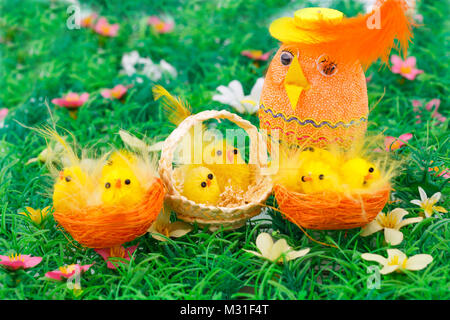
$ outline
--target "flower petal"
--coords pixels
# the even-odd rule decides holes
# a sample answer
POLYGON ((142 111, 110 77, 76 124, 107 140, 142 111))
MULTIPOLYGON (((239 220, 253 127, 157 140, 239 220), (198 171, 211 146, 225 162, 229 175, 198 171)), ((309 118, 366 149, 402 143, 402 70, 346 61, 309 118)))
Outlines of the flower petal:
POLYGON ((261 253, 263 257, 269 257, 269 255, 272 249, 273 245, 273 240, 271 236, 267 233, 260 233, 257 238, 256 241, 256 246, 261 253))
POLYGON ((421 187, 418 187, 419 192, 420 196, 422 202, 426 201, 428 198, 428 197, 425 192, 421 187))
POLYGON ((408 270, 419 270, 423 269, 429 264, 433 261, 433 257, 431 255, 427 254, 419 254, 411 257, 407 260, 405 268, 408 270))
POLYGON ((407 259, 407 256, 401 251, 397 249, 387 249, 388 257, 388 261, 390 261, 393 257, 398 256, 399 261, 404 261, 402 260, 407 259))
POLYGON ((42 261, 42 257, 28 257, 27 259, 26 257, 24 264, 24 268, 31 268, 37 265, 42 261))
POLYGON ((191 231, 192 231, 193 227, 189 224, 181 221, 177 221, 170 224, 170 231, 169 236, 172 237, 178 238, 182 236, 183 236, 191 231))
POLYGON ((259 257, 264 258, 264 256, 259 253, 255 251, 243 249, 243 251, 245 251, 259 257))
POLYGON ((367 253, 363 253, 361 256, 362 259, 369 261, 374 261, 379 263, 383 265, 386 265, 388 261, 386 258, 380 255, 376 254, 367 253))
POLYGON ((377 220, 374 220, 362 228, 362 231, 360 235, 361 236, 365 237, 370 235, 383 229, 384 227, 379 224, 377 220))
POLYGON ((288 245, 286 240, 284 239, 278 239, 273 245, 271 250, 269 254, 269 259, 274 262, 277 262, 280 257, 283 253, 287 253, 291 248, 288 245))
POLYGON ((403 233, 397 230, 389 228, 385 228, 384 231, 385 241, 390 244, 392 245, 396 245, 400 244, 403 240, 403 233))
POLYGON ((392 216, 395 220, 396 221, 400 221, 402 220, 404 216, 408 215, 408 212, 404 209, 401 208, 397 208, 389 212, 389 215, 393 215, 392 216))
POLYGON ((310 248, 305 248, 307 249, 304 249, 296 251, 289 251, 286 255, 286 260, 293 260, 306 255, 310 250, 310 248))
POLYGON ((383 275, 391 273, 395 271, 399 268, 399 265, 388 265, 384 266, 380 271, 380 274, 384 274, 383 275))
POLYGON ((415 223, 421 222, 424 219, 421 217, 417 217, 413 218, 410 218, 403 220, 396 225, 396 229, 398 230, 403 227, 410 224, 415 223))
POLYGON ((420 206, 422 205, 422 202, 419 200, 411 200, 410 203, 420 206))

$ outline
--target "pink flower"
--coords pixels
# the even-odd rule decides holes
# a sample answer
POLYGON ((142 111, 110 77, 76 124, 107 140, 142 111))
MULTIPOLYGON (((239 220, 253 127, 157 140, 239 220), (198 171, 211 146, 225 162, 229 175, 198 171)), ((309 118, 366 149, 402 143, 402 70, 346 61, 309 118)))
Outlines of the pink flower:
POLYGON ((85 28, 90 28, 94 27, 94 21, 97 19, 98 15, 97 13, 91 13, 86 16, 82 18, 81 19, 80 25, 85 28))
POLYGON ((117 247, 106 248, 100 249, 95 249, 96 252, 103 257, 104 260, 107 261, 107 267, 111 269, 116 269, 116 268, 112 262, 119 262, 123 263, 125 262, 114 258, 119 258, 124 259, 130 261, 130 257, 134 252, 136 250, 137 246, 133 246, 128 248, 124 248, 123 246, 119 246, 117 247))
POLYGON ((1 110, 0 108, 0 127, 1 129, 4 125, 5 118, 6 118, 9 112, 10 111, 6 108, 2 108, 1 110))
POLYGON ((15 254, 16 255, 4 256, 0 255, 0 265, 2 265, 11 270, 24 269, 32 268, 38 264, 42 261, 42 257, 32 257, 31 255, 27 255, 15 254))
POLYGON ((101 90, 101 94, 104 98, 111 99, 121 99, 126 93, 129 87, 132 87, 130 86, 124 86, 120 84, 118 85, 111 89, 103 89, 101 90))
POLYGON ((159 18, 160 17, 154 16, 150 16, 148 19, 148 24, 153 27, 154 30, 158 33, 162 34, 171 32, 174 28, 174 22, 172 21, 164 21, 159 18))
POLYGON ((420 74, 424 72, 423 70, 420 70, 416 68, 416 58, 412 56, 407 58, 404 62, 400 57, 396 55, 392 55, 391 58, 392 68, 392 72, 398 74, 402 75, 404 77, 409 80, 414 80, 418 74, 420 74))
POLYGON ((75 274, 77 272, 80 274, 87 271, 93 264, 86 265, 72 264, 70 265, 61 267, 55 270, 47 272, 45 275, 45 277, 56 280, 60 281, 64 278, 69 278, 75 274))
MULTIPOLYGON (((441 101, 440 99, 432 99, 425 105, 425 109, 428 111, 432 111, 432 113, 431 117, 437 120, 438 121, 434 124, 437 125, 441 122, 445 122, 446 121, 446 117, 442 116, 443 115, 437 112, 440 105, 441 101)), ((413 110, 415 112, 419 114, 415 116, 418 120, 417 119, 416 123, 421 123, 421 118, 423 103, 419 100, 412 100, 413 110)))
POLYGON ((77 108, 81 106, 87 101, 89 97, 89 93, 84 93, 80 95, 79 94, 70 92, 67 95, 62 97, 63 98, 58 98, 52 99, 52 103, 62 107, 71 108, 77 108))
POLYGON ((119 29, 119 25, 117 24, 109 24, 106 18, 102 17, 96 22, 94 29, 94 31, 101 35, 109 37, 116 37, 119 29))
POLYGON ((397 138, 395 137, 389 136, 385 137, 385 145, 386 151, 393 151, 399 149, 406 144, 406 142, 412 138, 414 136, 410 133, 405 133, 397 138))
POLYGON ((269 59, 271 52, 271 51, 264 53, 260 50, 245 50, 241 52, 241 56, 242 55, 254 60, 266 61, 269 59))

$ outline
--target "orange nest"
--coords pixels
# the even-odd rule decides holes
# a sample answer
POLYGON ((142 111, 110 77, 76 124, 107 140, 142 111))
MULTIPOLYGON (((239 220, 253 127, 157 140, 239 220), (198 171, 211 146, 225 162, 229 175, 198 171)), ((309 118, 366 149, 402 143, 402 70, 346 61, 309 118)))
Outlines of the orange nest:
POLYGON ((340 193, 332 192, 324 194, 303 194, 290 191, 280 185, 275 185, 274 188, 275 197, 278 203, 280 210, 285 217, 292 222, 308 229, 328 230, 347 229, 355 228, 363 226, 374 220, 377 215, 383 208, 387 202, 389 197, 390 189, 389 185, 375 193, 360 194, 356 194, 350 197, 340 193))
POLYGON ((112 207, 104 206, 90 206, 78 209, 68 212, 54 212, 54 218, 74 239, 86 247, 95 248, 104 248, 117 246, 130 241, 146 233, 148 229, 157 217, 162 207, 165 193, 165 189, 161 179, 157 178, 155 182, 148 190, 144 201, 138 205, 131 208, 112 207))

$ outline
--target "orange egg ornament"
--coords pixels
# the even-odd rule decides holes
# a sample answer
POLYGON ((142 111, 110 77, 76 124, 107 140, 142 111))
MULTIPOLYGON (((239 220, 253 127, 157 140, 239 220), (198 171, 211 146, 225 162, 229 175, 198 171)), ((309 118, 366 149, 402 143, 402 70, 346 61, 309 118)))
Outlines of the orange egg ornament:
POLYGON ((337 143, 345 147, 350 145, 354 139, 364 136, 368 120, 368 99, 364 69, 379 57, 387 64, 391 50, 397 38, 405 57, 411 34, 411 18, 406 15, 407 6, 404 0, 385 0, 379 2, 377 7, 370 13, 352 18, 345 18, 342 12, 333 9, 321 8, 307 8, 296 11, 293 18, 289 17, 281 18, 272 23, 269 30, 272 36, 283 43, 272 60, 265 78, 259 110, 260 127, 273 135, 276 130, 281 139, 293 143, 302 144, 306 143, 323 147, 331 143, 337 143))

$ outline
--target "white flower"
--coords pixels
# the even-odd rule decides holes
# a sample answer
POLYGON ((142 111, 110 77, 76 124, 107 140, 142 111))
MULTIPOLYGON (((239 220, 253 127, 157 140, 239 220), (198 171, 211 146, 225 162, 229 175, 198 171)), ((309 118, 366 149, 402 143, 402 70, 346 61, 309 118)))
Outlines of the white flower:
POLYGON ((259 257, 267 259, 273 262, 279 263, 283 263, 283 254, 285 257, 286 261, 296 259, 303 256, 307 254, 311 250, 308 248, 297 251, 292 250, 292 249, 287 243, 285 239, 279 239, 274 244, 272 237, 267 233, 262 233, 257 236, 256 242, 256 246, 261 253, 255 251, 242 249, 245 251, 255 255, 259 257))
POLYGON ((446 209, 440 206, 435 206, 435 204, 439 201, 441 197, 441 193, 439 192, 435 193, 431 198, 428 198, 427 195, 424 190, 420 187, 418 187, 419 192, 421 200, 411 200, 410 202, 419 206, 424 210, 425 217, 430 217, 433 215, 434 211, 443 213, 447 213, 446 209))
POLYGON ((432 256, 427 254, 421 254, 415 255, 409 258, 401 251, 397 249, 387 249, 388 258, 375 254, 365 253, 361 255, 362 259, 369 261, 375 261, 384 266, 380 271, 381 274, 386 274, 394 272, 394 271, 401 272, 404 270, 408 270, 412 271, 424 269, 427 265, 431 263, 433 260, 432 256))
POLYGON ((259 78, 256 82, 251 91, 250 95, 244 97, 244 93, 242 85, 238 80, 232 80, 227 87, 222 85, 217 88, 220 94, 214 95, 212 99, 215 101, 232 106, 237 112, 241 113, 245 113, 254 114, 259 108, 259 104, 262 90, 264 82, 264 78, 259 78))
POLYGON ((160 60, 159 64, 155 63, 148 57, 141 57, 137 51, 133 51, 123 55, 121 62, 123 70, 123 72, 130 76, 137 73, 144 75, 153 81, 157 81, 161 79, 164 74, 166 74, 174 78, 177 76, 177 72, 175 68, 164 60, 160 60))
POLYGON ((168 238, 177 238, 183 236, 191 231, 192 231, 193 227, 189 224, 182 221, 170 222, 170 210, 164 209, 158 216, 155 222, 151 226, 148 231, 154 239, 161 241, 167 241, 167 239, 161 236, 162 234, 168 238))
POLYGON ((421 217, 411 218, 403 220, 403 217, 409 213, 405 209, 397 208, 386 214, 380 212, 377 216, 374 221, 362 228, 361 236, 367 236, 384 229, 384 234, 386 242, 392 245, 396 245, 400 244, 403 240, 403 233, 399 229, 409 224, 419 222, 424 219, 421 217))

